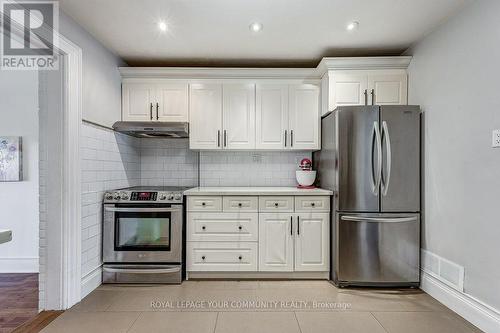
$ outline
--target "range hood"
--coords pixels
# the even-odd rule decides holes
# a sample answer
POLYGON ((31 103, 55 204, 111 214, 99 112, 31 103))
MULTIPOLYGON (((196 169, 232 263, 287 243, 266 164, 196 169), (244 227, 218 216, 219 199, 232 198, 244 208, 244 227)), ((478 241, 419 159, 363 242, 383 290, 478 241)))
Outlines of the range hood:
POLYGON ((160 137, 181 138, 185 138, 189 137, 189 127, 187 122, 152 122, 130 121, 120 121, 113 124, 113 128, 115 131, 136 137, 143 138, 156 138, 160 137))

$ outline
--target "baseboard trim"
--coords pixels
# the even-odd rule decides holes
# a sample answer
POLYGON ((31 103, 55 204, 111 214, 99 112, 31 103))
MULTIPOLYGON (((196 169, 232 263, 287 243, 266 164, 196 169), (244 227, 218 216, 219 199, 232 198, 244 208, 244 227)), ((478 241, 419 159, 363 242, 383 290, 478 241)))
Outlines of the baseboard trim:
POLYGON ((0 258, 0 273, 39 273, 39 258, 31 258, 0 258))
POLYGON ((465 293, 454 289, 437 279, 427 272, 422 271, 421 282, 421 289, 476 326, 485 332, 500 332, 500 312, 492 307, 465 293))
POLYGON ((82 278, 81 293, 81 300, 102 284, 102 267, 98 267, 92 271, 84 277, 82 278))
POLYGON ((187 279, 236 279, 241 280, 264 279, 278 279, 282 280, 295 279, 320 279, 327 280, 329 277, 329 272, 187 272, 187 279))

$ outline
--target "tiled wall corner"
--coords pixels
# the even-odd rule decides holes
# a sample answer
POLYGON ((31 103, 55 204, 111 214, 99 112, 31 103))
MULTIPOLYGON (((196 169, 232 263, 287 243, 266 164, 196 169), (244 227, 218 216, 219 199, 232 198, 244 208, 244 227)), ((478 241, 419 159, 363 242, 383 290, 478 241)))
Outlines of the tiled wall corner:
POLYGON ((101 240, 102 218, 102 207, 103 193, 108 190, 140 185, 140 140, 138 139, 85 123, 83 123, 81 135, 82 183, 82 278, 101 265, 101 240))

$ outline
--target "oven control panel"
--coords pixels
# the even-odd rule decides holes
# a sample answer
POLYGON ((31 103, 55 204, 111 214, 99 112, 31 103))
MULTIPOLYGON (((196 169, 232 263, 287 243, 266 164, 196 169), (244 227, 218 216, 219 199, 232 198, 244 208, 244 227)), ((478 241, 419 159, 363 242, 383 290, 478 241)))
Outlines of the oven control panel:
POLYGON ((114 192, 106 192, 104 195, 104 202, 107 203, 127 202, 132 203, 183 203, 183 196, 181 192, 167 192, 145 191, 116 191, 114 192))

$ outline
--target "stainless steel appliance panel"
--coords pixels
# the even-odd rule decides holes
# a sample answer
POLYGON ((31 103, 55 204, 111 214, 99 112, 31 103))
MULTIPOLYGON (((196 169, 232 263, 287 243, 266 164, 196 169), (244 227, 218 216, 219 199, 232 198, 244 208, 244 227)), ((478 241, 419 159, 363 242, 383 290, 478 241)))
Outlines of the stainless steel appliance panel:
POLYGON ((337 182, 337 164, 336 129, 336 124, 335 113, 332 112, 322 118, 321 127, 321 140, 322 146, 320 150, 313 153, 313 166, 314 170, 318 170, 317 182, 320 183, 322 188, 335 191, 337 182))
MULTIPOLYGON (((171 205, 171 207, 155 207, 119 206, 112 204, 104 204, 103 247, 103 261, 106 263, 154 263, 163 262, 180 263, 182 260, 182 223, 183 219, 182 205, 171 205), (150 219, 163 220, 163 223, 170 224, 169 228, 168 247, 157 246, 152 242, 151 246, 144 246, 144 241, 136 245, 132 244, 128 247, 120 248, 120 243, 117 238, 118 225, 120 222, 120 214, 129 214, 131 213, 140 213, 143 219, 150 219), (165 217, 158 218, 158 214, 166 214, 165 217)), ((139 238, 142 230, 137 230, 139 238)), ((163 228, 157 231, 162 232, 163 228)))
POLYGON ((416 212, 420 211, 420 108, 417 106, 382 106, 380 113, 380 120, 382 143, 383 160, 381 187, 381 212, 416 212))
POLYGON ((379 212, 379 204, 380 172, 382 160, 381 151, 381 137, 379 119, 379 106, 353 106, 349 107, 342 107, 335 110, 337 134, 338 174, 338 211, 365 212, 379 212))
POLYGON ((354 285, 363 286, 418 286, 419 282, 420 246, 420 214, 382 214, 378 213, 372 214, 346 214, 338 213, 336 217, 336 227, 338 235, 335 243, 337 264, 334 268, 334 283, 340 286, 354 285))
POLYGON ((141 265, 119 264, 113 265, 105 264, 103 267, 103 283, 177 283, 175 284, 181 283, 182 279, 181 272, 181 265, 141 265))

